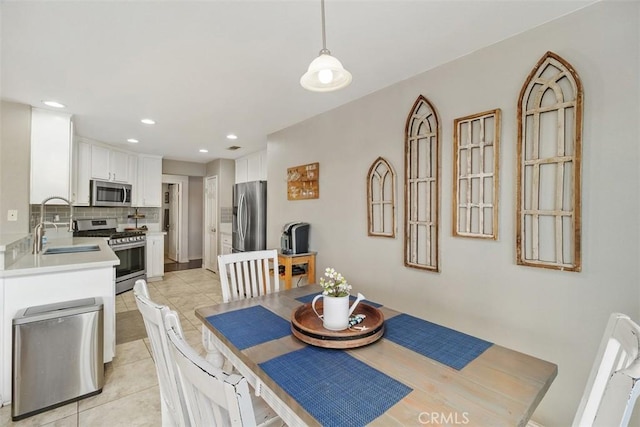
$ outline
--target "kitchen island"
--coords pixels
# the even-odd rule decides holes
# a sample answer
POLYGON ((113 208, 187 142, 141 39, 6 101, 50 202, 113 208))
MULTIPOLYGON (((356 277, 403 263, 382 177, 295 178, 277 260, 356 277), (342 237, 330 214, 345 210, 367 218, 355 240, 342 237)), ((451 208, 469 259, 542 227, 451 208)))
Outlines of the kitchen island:
POLYGON ((12 336, 12 321, 19 310, 28 307, 92 297, 100 298, 104 307, 104 362, 110 362, 115 354, 115 266, 121 263, 105 240, 100 238, 69 238, 51 240, 40 254, 34 255, 27 253, 0 271, 0 403, 4 405, 11 402, 12 336), (66 247, 75 245, 97 245, 99 250, 86 252, 53 254, 44 254, 47 247, 66 247))

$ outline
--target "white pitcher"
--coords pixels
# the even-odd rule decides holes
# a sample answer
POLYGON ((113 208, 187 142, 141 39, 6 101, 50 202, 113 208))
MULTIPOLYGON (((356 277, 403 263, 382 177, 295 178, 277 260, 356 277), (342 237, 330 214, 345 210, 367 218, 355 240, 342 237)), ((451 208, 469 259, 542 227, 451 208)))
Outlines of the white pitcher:
POLYGON ((322 295, 322 294, 315 296, 312 302, 312 308, 317 316, 322 319, 324 328, 329 330, 336 331, 347 329, 348 327, 349 316, 352 314, 359 302, 365 298, 360 292, 353 304, 349 308, 349 295, 341 297, 335 297, 322 295), (323 296, 323 315, 320 315, 315 308, 316 301, 323 296))

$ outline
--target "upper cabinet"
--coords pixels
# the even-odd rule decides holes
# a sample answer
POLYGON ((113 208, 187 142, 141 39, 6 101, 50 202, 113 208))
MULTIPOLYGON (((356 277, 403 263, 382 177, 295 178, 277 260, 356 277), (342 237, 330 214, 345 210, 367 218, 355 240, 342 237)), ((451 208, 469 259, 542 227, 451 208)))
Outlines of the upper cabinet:
POLYGON ((91 177, 94 179, 126 183, 130 183, 129 168, 128 163, 129 157, 128 153, 100 145, 92 144, 91 167, 91 177))
POLYGON ((158 156, 138 155, 137 188, 133 201, 135 206, 142 207, 161 207, 162 203, 162 158, 158 156))
POLYGON ((235 173, 236 183, 256 181, 263 180, 267 180, 267 154, 266 150, 262 150, 262 151, 240 158, 236 160, 235 173))
MULTIPOLYGON (((30 204, 39 204, 46 198, 52 196, 59 196, 71 199, 71 170, 73 125, 71 115, 40 109, 32 108, 31 135, 31 165, 30 204)), ((57 204, 54 199, 51 204, 57 204)))
POLYGON ((119 150, 83 137, 74 137, 72 170, 73 180, 71 194, 71 200, 75 206, 90 206, 91 180, 100 180, 132 184, 132 205, 142 207, 161 207, 162 179, 162 157, 136 153, 119 150))
POLYGON ((90 190, 91 168, 91 144, 81 140, 74 141, 73 170, 73 180, 71 200, 75 206, 90 206, 90 190))
POLYGON ((128 167, 129 183, 132 184, 131 195, 132 204, 136 205, 138 198, 138 194, 140 193, 138 190, 138 155, 131 153, 128 156, 128 167))

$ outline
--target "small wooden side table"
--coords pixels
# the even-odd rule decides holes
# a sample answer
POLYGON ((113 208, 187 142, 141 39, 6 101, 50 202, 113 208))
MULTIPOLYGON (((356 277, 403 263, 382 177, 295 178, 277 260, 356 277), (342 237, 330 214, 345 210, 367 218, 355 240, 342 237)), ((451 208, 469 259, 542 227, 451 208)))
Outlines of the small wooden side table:
POLYGON ((284 289, 291 289, 292 285, 293 269, 293 265, 307 265, 306 273, 295 275, 298 276, 306 276, 308 284, 316 284, 315 261, 317 252, 312 252, 297 254, 284 254, 279 251, 278 254, 278 264, 284 266, 284 274, 279 276, 284 279, 284 289))

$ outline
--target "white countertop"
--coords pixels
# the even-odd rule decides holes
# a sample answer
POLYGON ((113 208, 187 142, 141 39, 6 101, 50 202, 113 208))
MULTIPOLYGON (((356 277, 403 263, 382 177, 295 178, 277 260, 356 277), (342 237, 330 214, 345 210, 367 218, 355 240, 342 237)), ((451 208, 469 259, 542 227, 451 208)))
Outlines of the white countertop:
POLYGON ((26 254, 11 265, 7 269, 0 271, 0 277, 11 277, 51 273, 96 268, 119 265, 120 261, 104 239, 100 238, 72 237, 71 238, 57 239, 52 240, 44 246, 43 251, 39 254, 26 254), (46 248, 64 246, 77 245, 80 244, 96 244, 100 247, 99 251, 49 255, 42 255, 46 248))

